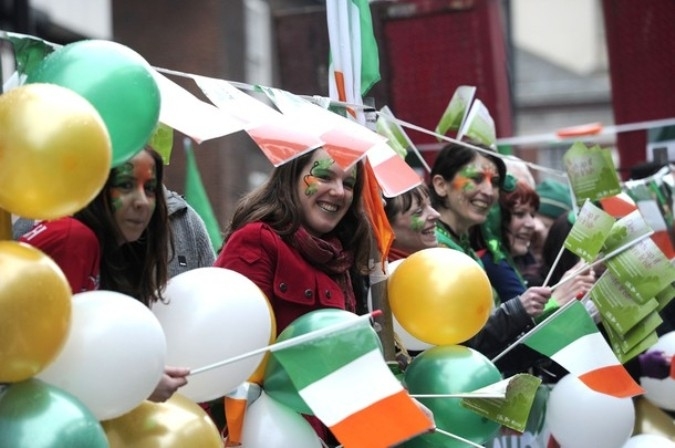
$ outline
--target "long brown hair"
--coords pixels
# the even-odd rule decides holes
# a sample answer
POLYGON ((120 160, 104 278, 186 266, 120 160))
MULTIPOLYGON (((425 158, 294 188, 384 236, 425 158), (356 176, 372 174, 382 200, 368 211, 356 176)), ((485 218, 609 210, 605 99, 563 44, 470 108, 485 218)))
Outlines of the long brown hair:
MULTIPOLYGON (((259 221, 268 224, 284 239, 294 234, 301 225, 301 207, 296 187, 301 171, 310 163, 313 151, 303 155, 274 169, 267 181, 240 199, 236 207, 225 237, 225 242, 232 233, 246 224, 259 221)), ((357 173, 353 193, 353 200, 346 214, 331 233, 337 236, 345 250, 353 251, 357 272, 368 273, 368 261, 370 256, 371 242, 370 225, 363 211, 362 200, 365 173, 362 161, 356 164, 357 173)))
POLYGON ((144 148, 152 157, 155 162, 157 182, 156 205, 149 223, 138 240, 119 245, 118 237, 121 233, 116 223, 110 193, 113 180, 117 172, 117 168, 113 168, 103 188, 92 202, 73 216, 82 222, 96 234, 101 248, 100 281, 101 289, 116 291, 133 297, 147 305, 162 299, 162 290, 167 283, 168 271, 169 244, 172 244, 166 200, 163 190, 163 160, 157 152, 149 148, 144 148))

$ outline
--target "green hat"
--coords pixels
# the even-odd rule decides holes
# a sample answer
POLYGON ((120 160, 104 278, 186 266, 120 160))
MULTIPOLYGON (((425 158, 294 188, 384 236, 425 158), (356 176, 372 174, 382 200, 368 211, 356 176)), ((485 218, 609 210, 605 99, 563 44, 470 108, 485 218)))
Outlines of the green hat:
POLYGON ((550 179, 546 179, 537 185, 536 190, 540 198, 540 205, 538 211, 539 214, 555 219, 561 215, 572 210, 572 203, 571 192, 568 186, 562 182, 550 179))

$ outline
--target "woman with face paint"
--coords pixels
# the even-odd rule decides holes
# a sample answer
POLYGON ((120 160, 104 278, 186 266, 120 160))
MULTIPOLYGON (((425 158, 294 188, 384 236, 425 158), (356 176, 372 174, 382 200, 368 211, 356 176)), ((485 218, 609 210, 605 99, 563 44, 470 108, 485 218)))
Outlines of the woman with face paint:
MULTIPOLYGON (((334 308, 357 312, 357 302, 365 304, 365 286, 362 282, 367 274, 371 243, 370 226, 360 204, 364 181, 363 167, 360 162, 346 170, 340 167, 325 150, 319 148, 274 169, 268 180, 239 201, 225 236, 225 244, 216 261, 215 266, 231 269, 244 275, 258 285, 270 301, 276 320, 276 328, 279 333, 297 318, 311 311, 324 308, 334 308)), ((324 441, 334 442, 327 428, 314 418, 307 418, 324 441)))
MULTIPOLYGON (((440 214, 436 229, 436 233, 440 246, 458 250, 472 257, 479 265, 484 266, 474 249, 482 239, 479 226, 485 222, 492 207, 498 200, 505 177, 505 165, 499 157, 458 144, 450 144, 440 151, 430 173, 431 184, 430 189, 432 205, 440 214)), ((478 334, 464 343, 489 357, 496 356, 521 334, 531 328, 534 324, 533 318, 541 314, 545 304, 550 298, 551 292, 549 288, 532 287, 519 296, 500 301, 495 293, 495 307, 488 321, 478 334)))
MULTIPOLYGON (((167 281, 168 250, 171 244, 165 197, 162 191, 163 165, 162 159, 154 150, 146 148, 128 161, 112 169, 106 183, 95 199, 83 209, 72 216, 39 223, 18 240, 33 245, 51 257, 62 269, 74 293, 101 289, 115 291, 131 296, 148 306, 162 298, 161 292, 167 281)), ((156 401, 165 401, 180 387, 187 383, 188 368, 167 367, 160 383, 149 399, 156 401)))
MULTIPOLYGON (((519 181, 509 175, 507 178, 509 186, 501 192, 497 206, 492 209, 489 218, 482 227, 486 242, 485 249, 480 251, 482 261, 491 283, 501 298, 513 297, 524 293, 528 285, 516 260, 528 257, 533 261, 534 258, 530 251, 530 242, 535 230, 535 217, 539 204, 539 197, 536 191, 526 183, 519 181)), ((594 270, 589 270, 557 288, 545 308, 550 312, 590 290, 596 280, 594 270)), ((567 275, 583 268, 583 264, 578 264, 568 269, 567 275)))
POLYGON ((395 237, 390 250, 388 258, 390 262, 404 258, 417 251, 429 248, 438 247, 438 242, 435 231, 440 214, 431 206, 428 187, 421 185, 398 196, 386 200, 384 210, 395 237))

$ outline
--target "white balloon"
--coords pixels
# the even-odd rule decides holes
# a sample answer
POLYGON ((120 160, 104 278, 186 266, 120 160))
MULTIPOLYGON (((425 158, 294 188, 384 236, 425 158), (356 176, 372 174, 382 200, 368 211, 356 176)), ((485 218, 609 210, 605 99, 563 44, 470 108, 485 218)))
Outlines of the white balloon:
MULTIPOLYGON (((645 391, 644 397, 657 407, 668 410, 675 411, 675 379, 668 377, 664 379, 660 379, 645 377, 641 377, 640 382, 645 391)), ((648 350, 653 351, 659 350, 663 351, 666 356, 671 357, 675 355, 675 332, 669 332, 659 337, 658 341, 648 350)))
POLYGON ((561 379, 552 389, 547 405, 546 416, 546 423, 554 437, 559 443, 562 448, 612 448, 621 447, 632 434, 635 421, 635 409, 631 398, 619 398, 593 391, 574 375, 568 374, 561 379))
MULTIPOLYGON (((214 267, 205 267, 184 272, 172 278, 168 283, 165 294, 168 303, 155 303, 152 309, 162 326, 167 339, 167 364, 195 369, 215 364, 269 345, 272 335, 272 315, 267 299, 262 291, 249 279, 235 271, 214 267)), ((180 389, 181 394, 196 402, 208 401, 225 395, 250 377, 264 357, 264 353, 188 376, 188 384, 180 389)))
POLYGON ((112 291, 91 291, 73 295, 72 301, 72 322, 64 347, 55 360, 36 377, 75 395, 100 420, 112 419, 126 413, 140 404, 152 393, 162 377, 166 356, 166 343, 162 329, 157 319, 147 307, 130 296, 112 291))
MULTIPOLYGON (((403 328, 397 320, 395 316, 392 313, 393 329, 400 341, 407 350, 416 351, 422 351, 434 346, 434 345, 420 340, 416 338, 403 328)), ((404 259, 399 260, 396 260, 388 264, 388 275, 391 275, 404 259)), ((371 313, 373 311, 371 290, 369 289, 367 299, 368 309, 371 313)))
POLYGON ((672 441, 662 436, 653 434, 640 434, 632 437, 624 444, 622 448, 675 448, 675 442, 672 441))
POLYGON ((241 448, 322 448, 321 441, 310 424, 298 413, 284 405, 272 399, 263 391, 260 397, 250 405, 246 413, 242 433, 242 443, 241 448))

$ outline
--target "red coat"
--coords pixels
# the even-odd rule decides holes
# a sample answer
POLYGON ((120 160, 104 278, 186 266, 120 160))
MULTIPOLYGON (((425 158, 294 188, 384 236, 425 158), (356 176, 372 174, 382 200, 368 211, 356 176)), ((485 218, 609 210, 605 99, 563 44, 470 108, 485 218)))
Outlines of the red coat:
POLYGON ((97 237, 91 229, 77 219, 70 217, 65 217, 51 221, 46 221, 36 224, 34 228, 20 237, 18 241, 30 244, 52 258, 64 273, 70 285, 73 294, 98 289, 99 284, 100 254, 101 250, 97 237))
POLYGON ((267 296, 275 314, 278 334, 298 317, 316 309, 331 308, 345 309, 345 301, 343 293, 338 284, 325 273, 310 265, 297 250, 284 242, 275 231, 266 224, 258 222, 248 224, 234 232, 229 238, 214 265, 241 273, 254 282, 267 296))

